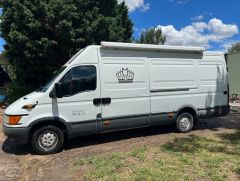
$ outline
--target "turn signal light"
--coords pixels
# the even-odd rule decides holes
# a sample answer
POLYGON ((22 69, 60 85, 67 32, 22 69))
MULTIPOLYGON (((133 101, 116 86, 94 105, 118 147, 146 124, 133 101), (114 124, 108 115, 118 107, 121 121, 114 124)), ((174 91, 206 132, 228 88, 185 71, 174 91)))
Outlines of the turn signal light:
POLYGON ((103 122, 104 125, 109 125, 110 123, 110 121, 106 120, 104 121, 103 122))
POLYGON ((168 112, 168 117, 171 118, 173 118, 174 114, 175 113, 171 112, 169 114, 168 112))
POLYGON ((9 116, 9 119, 8 120, 10 125, 17 125, 20 120, 22 117, 23 116, 9 116))

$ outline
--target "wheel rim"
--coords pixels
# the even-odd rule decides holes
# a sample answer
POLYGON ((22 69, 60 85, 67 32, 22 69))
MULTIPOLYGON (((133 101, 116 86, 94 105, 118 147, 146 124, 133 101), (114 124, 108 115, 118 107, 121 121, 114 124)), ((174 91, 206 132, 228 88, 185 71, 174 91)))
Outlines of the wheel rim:
POLYGON ((187 116, 183 116, 179 121, 179 123, 180 127, 184 130, 188 130, 190 128, 191 124, 191 118, 187 116))
POLYGON ((46 151, 49 151, 55 148, 58 143, 58 137, 56 133, 52 131, 49 131, 45 132, 41 134, 40 135, 38 138, 38 143, 41 148, 46 151))

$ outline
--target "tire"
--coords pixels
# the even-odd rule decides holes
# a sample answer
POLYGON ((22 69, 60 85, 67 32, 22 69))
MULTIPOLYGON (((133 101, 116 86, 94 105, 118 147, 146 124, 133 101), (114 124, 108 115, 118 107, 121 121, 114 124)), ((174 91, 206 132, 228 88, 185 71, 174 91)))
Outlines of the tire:
POLYGON ((64 143, 64 135, 62 130, 56 126, 48 125, 49 126, 44 126, 39 128, 33 133, 31 141, 32 145, 33 148, 35 152, 42 155, 45 154, 51 154, 59 152, 62 148, 64 143))
POLYGON ((193 115, 187 112, 182 112, 184 113, 180 113, 177 118, 176 123, 176 127, 178 132, 184 133, 188 132, 192 130, 194 125, 194 119, 193 115))

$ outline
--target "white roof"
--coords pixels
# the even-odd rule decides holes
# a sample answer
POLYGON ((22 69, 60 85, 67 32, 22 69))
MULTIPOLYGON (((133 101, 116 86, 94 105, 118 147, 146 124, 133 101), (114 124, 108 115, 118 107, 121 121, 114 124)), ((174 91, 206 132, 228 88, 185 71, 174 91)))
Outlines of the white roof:
POLYGON ((224 52, 212 51, 207 51, 203 53, 204 55, 209 56, 220 56, 224 55, 224 52))
POLYGON ((178 46, 162 45, 144 44, 129 43, 111 42, 101 42, 101 47, 104 48, 121 49, 141 50, 156 51, 164 51, 181 52, 192 52, 201 53, 205 51, 206 50, 202 47, 196 47, 178 46))

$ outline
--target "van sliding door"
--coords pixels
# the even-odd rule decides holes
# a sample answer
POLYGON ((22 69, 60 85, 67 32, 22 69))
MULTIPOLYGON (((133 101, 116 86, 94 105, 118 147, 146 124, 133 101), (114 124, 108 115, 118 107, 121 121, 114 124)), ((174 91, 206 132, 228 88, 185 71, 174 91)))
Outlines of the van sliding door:
POLYGON ((150 121, 150 102, 149 93, 148 74, 146 61, 144 58, 134 57, 119 57, 128 54, 123 51, 105 50, 101 50, 102 57, 100 61, 101 88, 102 110, 102 121, 98 122, 98 126, 99 132, 104 132, 116 130, 126 129, 136 127, 140 127, 149 125, 150 121))

